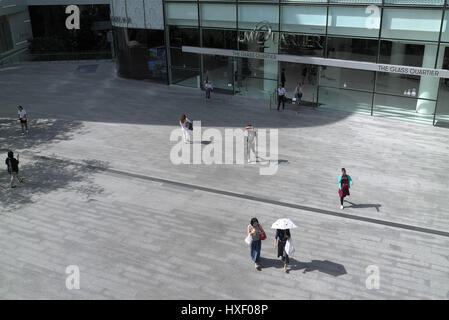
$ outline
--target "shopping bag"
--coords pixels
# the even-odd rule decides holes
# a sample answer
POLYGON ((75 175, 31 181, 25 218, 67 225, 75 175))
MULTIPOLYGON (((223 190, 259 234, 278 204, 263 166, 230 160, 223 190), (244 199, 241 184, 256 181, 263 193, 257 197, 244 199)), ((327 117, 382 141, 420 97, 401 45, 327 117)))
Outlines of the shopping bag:
POLYGON ((285 249, 284 249, 288 256, 292 255, 295 251, 295 250, 292 243, 290 239, 289 238, 286 242, 285 249))
POLYGON ((253 236, 249 235, 245 238, 245 242, 248 246, 251 245, 252 239, 252 237, 253 236))

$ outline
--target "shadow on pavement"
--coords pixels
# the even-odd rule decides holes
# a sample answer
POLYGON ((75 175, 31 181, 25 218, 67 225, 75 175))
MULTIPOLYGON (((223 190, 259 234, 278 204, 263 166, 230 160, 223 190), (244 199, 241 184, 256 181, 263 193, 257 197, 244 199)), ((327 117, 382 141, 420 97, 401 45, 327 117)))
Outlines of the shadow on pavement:
POLYGON ((4 119, 0 119, 0 152, 6 152, 8 150, 13 150, 16 154, 18 150, 23 150, 28 149, 45 144, 70 139, 74 133, 82 128, 82 123, 78 121, 55 120, 47 119, 34 119, 29 121, 29 133, 24 135, 21 134, 20 123, 15 119, 4 119))
POLYGON ((5 168, 0 175, 0 213, 16 211, 39 200, 40 196, 62 189, 82 195, 89 201, 92 197, 103 193, 105 189, 94 183, 91 176, 102 169, 93 169, 88 163, 85 166, 72 164, 57 160, 42 157, 32 163, 21 163, 19 175, 24 179, 24 183, 19 184, 16 188, 12 189, 9 185, 10 177, 5 168))
MULTIPOLYGON (((303 273, 317 271, 331 275, 337 277, 348 273, 343 265, 326 260, 313 260, 310 262, 302 262, 294 259, 290 257, 290 263, 288 269, 289 272, 299 270, 303 270, 303 273)), ((268 268, 272 268, 283 269, 283 262, 279 259, 273 259, 260 257, 260 262, 262 270, 268 268)))
POLYGON ((379 208, 382 206, 379 204, 356 204, 346 200, 344 201, 352 205, 345 208, 374 208, 378 211, 376 212, 380 212, 379 208))

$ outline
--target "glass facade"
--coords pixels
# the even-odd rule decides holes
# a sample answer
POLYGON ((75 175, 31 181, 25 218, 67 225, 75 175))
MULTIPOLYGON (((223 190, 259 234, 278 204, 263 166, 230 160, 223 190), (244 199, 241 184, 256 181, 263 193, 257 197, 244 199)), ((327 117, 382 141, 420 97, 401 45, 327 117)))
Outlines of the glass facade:
POLYGON ((9 22, 6 16, 0 16, 0 54, 9 50, 13 49, 13 45, 10 28, 9 23, 9 22))
MULTIPOLYGON (((362 62, 434 69, 449 69, 449 1, 441 0, 178 0, 163 0, 165 39, 159 42, 158 46, 167 48, 168 83, 202 88, 205 80, 210 80, 218 91, 267 99, 272 98, 283 73, 287 95, 291 98, 297 84, 302 83, 304 94, 303 101, 317 107, 364 113, 376 116, 403 119, 421 123, 441 125, 449 121, 449 79, 427 76, 352 69, 348 67, 333 67, 316 64, 307 64, 209 54, 188 53, 182 51, 182 46, 187 46, 324 58, 337 61, 362 62)), ((152 36, 140 35, 147 43, 152 36)))

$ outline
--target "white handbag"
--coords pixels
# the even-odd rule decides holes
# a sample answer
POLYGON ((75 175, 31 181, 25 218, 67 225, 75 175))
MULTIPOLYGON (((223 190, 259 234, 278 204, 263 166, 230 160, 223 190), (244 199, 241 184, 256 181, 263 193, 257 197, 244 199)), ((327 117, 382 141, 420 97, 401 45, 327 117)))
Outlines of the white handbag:
POLYGON ((252 240, 252 236, 250 235, 249 235, 245 238, 244 242, 245 240, 245 242, 248 246, 251 245, 252 240))
POLYGON ((288 256, 292 255, 295 251, 294 247, 290 239, 289 238, 286 242, 285 247, 284 249, 288 256))

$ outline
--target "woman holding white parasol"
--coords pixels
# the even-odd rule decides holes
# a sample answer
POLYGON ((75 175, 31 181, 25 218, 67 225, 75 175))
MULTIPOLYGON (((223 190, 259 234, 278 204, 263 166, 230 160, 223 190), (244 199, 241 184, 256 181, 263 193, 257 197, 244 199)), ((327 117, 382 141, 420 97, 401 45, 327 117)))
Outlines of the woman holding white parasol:
POLYGON ((278 249, 277 257, 283 257, 281 258, 284 263, 284 272, 287 272, 287 266, 289 263, 289 254, 293 253, 294 249, 290 241, 291 238, 290 229, 297 228, 297 227, 291 220, 287 218, 279 219, 271 226, 272 229, 276 229, 274 247, 278 249))

